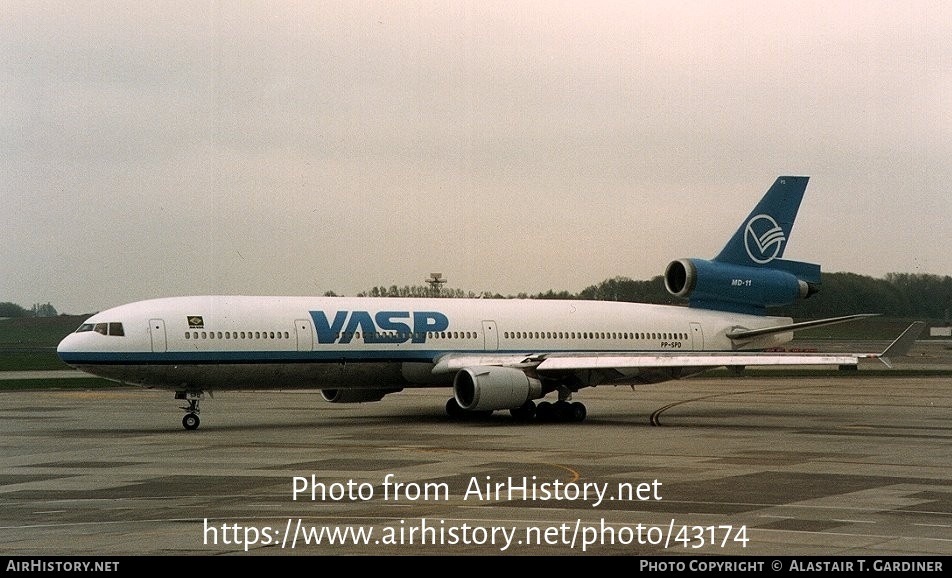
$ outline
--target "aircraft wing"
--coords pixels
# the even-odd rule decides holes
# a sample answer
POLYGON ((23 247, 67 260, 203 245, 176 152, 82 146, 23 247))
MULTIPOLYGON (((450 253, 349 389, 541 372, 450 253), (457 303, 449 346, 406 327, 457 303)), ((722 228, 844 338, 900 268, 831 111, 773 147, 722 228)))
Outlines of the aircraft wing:
POLYGON ((497 366, 534 370, 538 372, 607 369, 625 370, 630 369, 688 367, 701 368, 751 366, 857 365, 859 357, 877 356, 877 354, 764 353, 754 352, 745 353, 677 352, 650 352, 622 355, 615 353, 586 352, 582 353, 547 353, 506 356, 490 355, 445 355, 437 362, 432 371, 437 374, 454 372, 468 367, 497 366))
POLYGON ((536 367, 543 358, 545 354, 529 354, 505 355, 483 354, 451 354, 442 355, 437 361, 432 371, 433 374, 452 373, 469 367, 488 366, 497 366, 527 369, 536 367))
POLYGON ((773 353, 673 353, 669 354, 652 352, 644 355, 591 354, 578 356, 548 356, 535 368, 539 371, 575 370, 584 369, 610 369, 645 368, 747 366, 791 366, 814 365, 857 365, 858 359, 857 355, 843 354, 795 354, 773 353))
POLYGON ((844 366, 857 365, 861 358, 879 359, 890 368, 890 357, 906 355, 925 326, 924 322, 914 322, 881 353, 795 353, 771 352, 652 352, 621 354, 616 352, 532 353, 506 355, 484 354, 448 354, 438 359, 433 369, 433 373, 445 373, 458 371, 464 368, 482 366, 499 366, 534 370, 541 373, 562 371, 612 369, 618 370, 631 369, 687 367, 701 368, 752 366, 808 366, 817 365, 844 366))

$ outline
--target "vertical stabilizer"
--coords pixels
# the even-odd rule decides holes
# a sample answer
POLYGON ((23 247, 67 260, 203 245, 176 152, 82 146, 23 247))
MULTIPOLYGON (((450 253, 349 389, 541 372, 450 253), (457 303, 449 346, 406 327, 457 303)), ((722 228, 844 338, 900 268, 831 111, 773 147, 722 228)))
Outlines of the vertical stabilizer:
POLYGON ((665 272, 665 285, 669 292, 678 297, 689 298, 689 307, 758 315, 766 315, 766 308, 789 305, 798 299, 807 298, 818 291, 821 281, 820 265, 782 259, 809 177, 799 176, 781 176, 774 183, 733 235, 720 253, 712 260, 682 259, 671 262, 665 272))
POLYGON ((728 242, 724 248, 713 260, 717 262, 756 267, 770 266, 771 261, 782 257, 794 223, 809 177, 795 176, 781 176, 775 182, 728 242))

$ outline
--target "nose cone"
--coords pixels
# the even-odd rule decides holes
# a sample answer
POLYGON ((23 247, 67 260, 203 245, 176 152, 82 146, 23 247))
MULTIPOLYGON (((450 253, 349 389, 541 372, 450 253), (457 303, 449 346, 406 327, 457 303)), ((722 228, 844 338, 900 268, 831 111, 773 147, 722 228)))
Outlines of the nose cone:
POLYGON ((57 347, 57 355, 63 362, 69 365, 74 365, 75 359, 75 354, 78 350, 77 345, 77 335, 72 333, 60 341, 57 347))

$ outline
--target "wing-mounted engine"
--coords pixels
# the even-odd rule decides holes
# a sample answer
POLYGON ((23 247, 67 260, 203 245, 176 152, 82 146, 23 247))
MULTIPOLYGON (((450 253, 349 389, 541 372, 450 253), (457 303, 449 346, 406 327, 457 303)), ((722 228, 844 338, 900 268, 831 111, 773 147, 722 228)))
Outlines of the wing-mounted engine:
POLYGON ((325 389, 321 390, 321 395, 324 400, 333 403, 358 403, 379 401, 386 395, 401 391, 401 389, 361 389, 346 388, 342 389, 325 389))
POLYGON ((456 374, 453 387, 455 399, 462 409, 472 411, 497 410, 518 408, 528 401, 542 397, 542 385, 540 380, 530 377, 520 369, 494 366, 465 367, 456 374))
POLYGON ((763 315, 767 307, 784 306, 814 294, 819 290, 820 268, 814 264, 776 259, 770 262, 769 266, 757 267, 697 259, 680 259, 670 263, 665 271, 664 280, 666 289, 675 296, 689 299, 690 307, 763 315))

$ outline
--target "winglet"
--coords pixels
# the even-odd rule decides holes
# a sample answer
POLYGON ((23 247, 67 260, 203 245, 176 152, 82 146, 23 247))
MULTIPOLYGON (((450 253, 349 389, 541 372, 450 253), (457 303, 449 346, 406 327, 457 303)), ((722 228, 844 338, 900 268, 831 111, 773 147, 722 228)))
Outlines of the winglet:
POLYGON ((877 356, 883 364, 890 368, 893 368, 889 357, 906 356, 924 329, 925 323, 921 321, 911 323, 907 329, 888 346, 885 351, 877 356))

